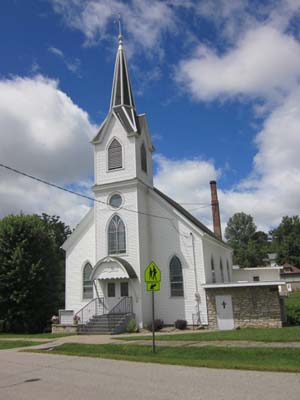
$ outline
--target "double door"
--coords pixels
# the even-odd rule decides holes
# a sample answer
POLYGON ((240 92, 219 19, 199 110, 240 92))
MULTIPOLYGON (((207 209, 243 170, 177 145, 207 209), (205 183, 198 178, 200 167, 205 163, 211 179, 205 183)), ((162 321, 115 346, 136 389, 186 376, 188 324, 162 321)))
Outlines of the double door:
POLYGON ((127 281, 123 281, 111 280, 106 283, 106 289, 105 287, 106 292, 105 294, 106 302, 107 306, 110 311, 114 306, 118 304, 123 297, 128 297, 129 295, 129 282, 127 281))

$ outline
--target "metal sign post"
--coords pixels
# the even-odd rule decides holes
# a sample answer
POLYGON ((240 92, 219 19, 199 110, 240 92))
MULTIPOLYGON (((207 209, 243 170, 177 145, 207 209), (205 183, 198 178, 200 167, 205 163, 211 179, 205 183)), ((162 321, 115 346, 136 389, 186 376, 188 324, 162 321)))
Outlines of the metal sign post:
POLYGON ((156 352, 155 341, 155 311, 154 292, 160 290, 161 274, 160 270, 154 262, 152 261, 145 270, 144 276, 147 290, 152 292, 152 350, 154 354, 156 352))
POLYGON ((155 321, 154 323, 155 319, 154 298, 154 292, 152 289, 152 352, 155 353, 155 325, 154 327, 155 321))

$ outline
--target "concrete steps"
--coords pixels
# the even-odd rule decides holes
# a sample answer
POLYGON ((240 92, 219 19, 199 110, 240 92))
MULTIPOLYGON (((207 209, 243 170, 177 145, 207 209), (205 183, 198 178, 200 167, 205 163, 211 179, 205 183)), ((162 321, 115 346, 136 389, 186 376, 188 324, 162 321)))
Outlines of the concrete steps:
POLYGON ((78 325, 78 334, 84 335, 84 334, 88 335, 95 334, 113 334, 120 333, 124 331, 129 320, 133 318, 133 314, 129 313, 126 314, 121 313, 117 314, 106 314, 92 317, 86 324, 78 325))

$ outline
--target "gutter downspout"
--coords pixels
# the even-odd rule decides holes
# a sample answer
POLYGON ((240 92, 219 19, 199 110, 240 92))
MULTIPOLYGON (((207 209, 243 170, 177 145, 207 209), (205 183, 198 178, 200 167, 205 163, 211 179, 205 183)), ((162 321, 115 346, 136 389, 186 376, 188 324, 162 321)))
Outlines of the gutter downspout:
POLYGON ((201 323, 200 302, 200 300, 201 300, 198 286, 198 282, 196 266, 195 246, 194 240, 194 236, 192 232, 190 232, 191 240, 192 240, 193 258, 194 269, 195 281, 195 287, 196 291, 195 295, 196 307, 197 313, 196 311, 197 319, 197 325, 199 326, 203 325, 201 323))

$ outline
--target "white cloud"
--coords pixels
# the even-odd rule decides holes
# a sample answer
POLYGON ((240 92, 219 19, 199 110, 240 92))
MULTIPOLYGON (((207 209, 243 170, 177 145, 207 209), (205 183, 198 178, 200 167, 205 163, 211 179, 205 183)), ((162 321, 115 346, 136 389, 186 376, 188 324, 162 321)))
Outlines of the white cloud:
MULTIPOLYGON (((110 39, 110 33, 113 22, 117 20, 119 13, 122 17, 122 23, 125 31, 130 37, 126 43, 131 42, 132 46, 130 53, 137 50, 147 50, 151 49, 158 53, 161 51, 160 42, 163 33, 170 30, 175 30, 175 15, 170 5, 165 2, 154 0, 150 2, 147 0, 132 0, 129 4, 119 0, 88 0, 84 1, 72 0, 66 2, 63 0, 52 0, 54 10, 62 16, 67 25, 72 28, 80 30, 84 34, 87 45, 92 45, 103 39, 110 39)), ((117 25, 115 31, 117 35, 117 25)))
MULTIPOLYGON (((252 215, 259 228, 266 231, 278 225, 284 215, 300 215, 300 160, 299 156, 300 140, 300 91, 298 87, 288 96, 282 104, 276 107, 265 120, 263 127, 256 137, 258 150, 254 159, 252 174, 236 187, 226 190, 219 189, 219 197, 223 229, 224 229, 228 220, 234 213, 242 211, 252 215)), ((216 177, 222 179, 222 171, 216 171, 213 162, 197 162, 193 160, 181 160, 171 161, 164 158, 158 158, 159 171, 155 181, 156 185, 179 202, 197 202, 202 203, 209 202, 210 194, 209 181, 216 177)), ((192 211, 196 216, 205 223, 211 226, 211 211, 209 207, 192 211)))
MULTIPOLYGON (((92 145, 88 142, 96 132, 96 127, 90 123, 87 113, 74 104, 70 98, 58 88, 58 82, 39 76, 32 78, 22 78, 18 77, 0 81, 0 139, 2 144, 0 148, 0 159, 2 163, 36 176, 63 185, 89 181, 92 174, 92 145)), ((74 225, 87 208, 87 202, 68 194, 61 192, 2 169, 1 170, 1 204, 0 215, 2 216, 9 212, 17 212, 21 210, 25 212, 46 212, 58 214, 68 222, 74 225)))
POLYGON ((263 26, 254 30, 250 30, 238 42, 235 47, 220 55, 215 50, 203 45, 198 46, 192 58, 186 60, 182 60, 177 71, 176 81, 184 84, 187 90, 198 100, 209 100, 242 96, 261 97, 274 100, 281 99, 282 95, 290 91, 300 79, 300 42, 291 36, 282 33, 270 26, 263 26))

